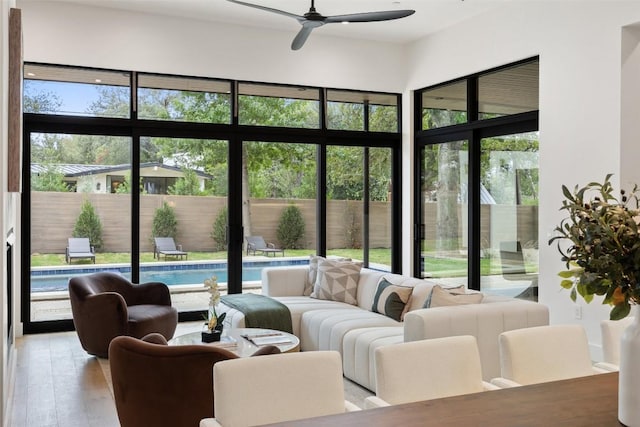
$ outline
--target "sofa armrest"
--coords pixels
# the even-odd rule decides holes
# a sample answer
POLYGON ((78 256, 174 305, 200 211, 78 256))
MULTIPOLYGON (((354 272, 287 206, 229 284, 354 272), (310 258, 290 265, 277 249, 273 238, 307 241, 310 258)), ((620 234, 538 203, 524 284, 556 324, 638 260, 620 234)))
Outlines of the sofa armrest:
POLYGON ((453 336, 470 335, 476 338, 482 366, 483 378, 487 380, 501 375, 499 362, 500 358, 498 340, 500 333, 511 330, 536 326, 549 325, 549 311, 545 305, 529 301, 511 299, 510 301, 438 307, 415 310, 407 313, 404 318, 404 342, 453 336))
POLYGON ((360 410, 362 409, 350 401, 345 400, 345 412, 361 411, 360 410))
POLYGON ((594 364, 594 368, 595 368, 608 372, 618 372, 619 370, 619 366, 611 363, 605 362, 598 362, 594 364))
POLYGON ((492 382, 483 381, 483 388, 485 391, 489 391, 498 390, 501 388, 496 385, 491 383, 492 382))
POLYGON ((592 368, 594 372, 594 374, 599 374, 608 373, 612 372, 619 371, 619 367, 615 365, 602 362, 600 363, 595 364, 592 368), (614 371, 611 370, 613 367, 614 371))
POLYGON ((522 384, 516 382, 505 378, 499 377, 495 378, 493 378, 490 383, 498 387, 499 388, 509 388, 522 386, 522 384))
POLYGON ((217 421, 215 418, 204 418, 206 419, 202 419, 199 424, 199 427, 222 427, 217 421))
POLYGON ((365 398, 364 403, 365 409, 370 409, 382 407, 391 406, 389 403, 380 398, 376 396, 372 396, 365 398))
POLYGON ((262 294, 273 297, 284 296, 302 296, 304 293, 305 284, 308 274, 309 267, 304 265, 303 266, 273 267, 269 267, 262 270, 262 294))

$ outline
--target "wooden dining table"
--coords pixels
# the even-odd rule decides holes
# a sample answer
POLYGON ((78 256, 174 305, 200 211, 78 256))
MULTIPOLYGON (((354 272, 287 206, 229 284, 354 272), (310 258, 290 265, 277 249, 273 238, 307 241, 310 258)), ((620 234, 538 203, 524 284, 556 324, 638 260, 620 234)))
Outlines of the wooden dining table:
POLYGON ((313 427, 322 426, 347 426, 351 427, 402 426, 442 427, 481 426, 500 427, 529 426, 598 427, 621 426, 617 418, 618 396, 618 372, 590 376, 451 397, 385 407, 273 424, 279 426, 313 427))

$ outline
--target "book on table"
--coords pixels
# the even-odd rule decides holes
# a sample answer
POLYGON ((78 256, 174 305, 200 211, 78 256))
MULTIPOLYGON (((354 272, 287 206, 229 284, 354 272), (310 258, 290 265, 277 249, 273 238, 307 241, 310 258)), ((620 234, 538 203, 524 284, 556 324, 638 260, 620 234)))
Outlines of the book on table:
POLYGON ((289 336, 279 333, 267 333, 265 334, 247 334, 242 336, 248 340, 252 343, 257 346, 270 345, 287 344, 293 342, 289 336))

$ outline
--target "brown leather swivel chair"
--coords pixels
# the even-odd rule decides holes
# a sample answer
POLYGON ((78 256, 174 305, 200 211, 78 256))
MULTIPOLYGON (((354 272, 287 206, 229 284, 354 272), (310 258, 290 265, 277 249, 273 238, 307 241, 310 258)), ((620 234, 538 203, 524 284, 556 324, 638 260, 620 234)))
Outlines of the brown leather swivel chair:
MULTIPOLYGON (((115 401, 121 427, 155 426, 160 427, 197 427, 201 419, 214 416, 213 365, 218 361, 238 358, 235 354, 225 349, 210 345, 196 345, 168 346, 160 334, 151 334, 141 340, 125 336, 116 337, 111 343, 109 350, 109 361, 115 401)), ((276 354, 280 352, 276 346, 265 346, 252 355, 276 354)))
POLYGON ((74 324, 82 346, 88 353, 104 358, 108 357, 109 344, 114 337, 125 335, 141 338, 150 333, 155 332, 162 334, 167 340, 172 338, 178 322, 178 312, 171 304, 171 299, 168 287, 162 283, 155 282, 140 284, 133 284, 123 277, 114 273, 102 272, 70 278, 69 283, 69 292, 74 324))

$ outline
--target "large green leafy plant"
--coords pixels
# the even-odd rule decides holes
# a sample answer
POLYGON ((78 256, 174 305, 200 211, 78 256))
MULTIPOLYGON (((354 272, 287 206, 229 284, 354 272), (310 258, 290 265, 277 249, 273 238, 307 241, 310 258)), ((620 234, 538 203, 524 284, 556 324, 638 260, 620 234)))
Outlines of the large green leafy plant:
POLYGON ((561 186, 565 199, 560 211, 566 211, 568 215, 555 230, 557 234, 549 240, 549 245, 558 240, 558 249, 568 270, 558 273, 562 277, 561 286, 571 291, 570 296, 574 302, 579 294, 587 302, 591 302, 595 295, 604 296, 603 304, 613 305, 610 315, 611 320, 621 319, 629 314, 631 304, 640 304, 640 237, 638 233, 639 207, 637 184, 630 193, 620 190, 619 198, 614 196, 609 173, 603 183, 592 182, 581 188, 575 187, 573 193, 565 186, 561 186), (561 241, 568 241, 569 246, 563 249, 561 241))

